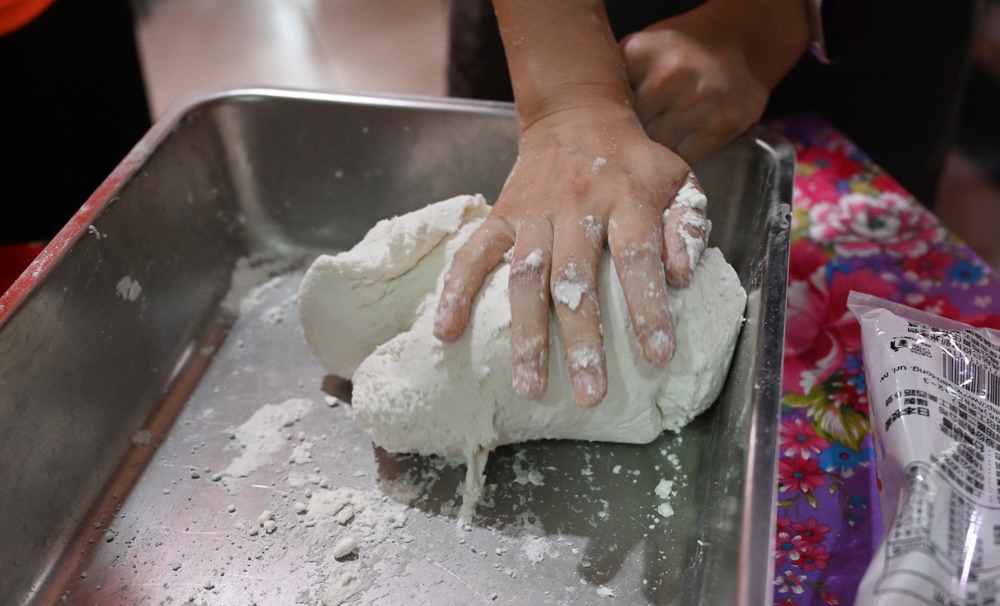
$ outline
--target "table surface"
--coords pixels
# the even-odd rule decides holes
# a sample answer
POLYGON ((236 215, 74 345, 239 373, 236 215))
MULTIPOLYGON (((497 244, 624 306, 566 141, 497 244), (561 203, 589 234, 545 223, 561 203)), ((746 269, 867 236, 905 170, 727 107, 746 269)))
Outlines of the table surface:
POLYGON ((779 452, 775 577, 775 605, 852 604, 858 586, 882 531, 859 325, 845 304, 850 290, 869 293, 976 326, 1000 328, 1000 276, 932 214, 834 128, 814 117, 779 120, 770 125, 791 140, 797 152, 786 319, 782 411, 779 452))
MULTIPOLYGON (((861 578, 875 550, 881 529, 865 377, 862 363, 860 327, 845 305, 850 290, 866 292, 976 326, 1000 327, 1000 276, 836 129, 814 115, 774 120, 768 125, 789 138, 797 152, 787 304, 783 389, 778 469, 777 531, 775 539, 774 602, 779 606, 852 604, 861 578)), ((4 290, 42 247, 36 243, 0 248, 0 291, 4 290)))

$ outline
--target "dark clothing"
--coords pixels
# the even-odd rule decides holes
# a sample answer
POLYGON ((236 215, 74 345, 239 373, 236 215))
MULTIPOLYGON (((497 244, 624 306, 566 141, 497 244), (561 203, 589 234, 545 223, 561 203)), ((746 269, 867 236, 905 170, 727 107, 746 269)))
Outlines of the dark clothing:
MULTIPOLYGON (((826 117, 921 201, 932 206, 946 154, 954 139, 962 90, 970 66, 977 0, 872 0, 863 20, 851 34, 849 49, 831 65, 823 65, 807 54, 772 93, 765 117, 815 111, 826 117)), ((452 0, 448 82, 450 94, 458 97, 512 100, 512 93, 496 20, 489 0, 452 0)), ((607 0, 607 9, 612 28, 618 39, 662 19, 690 10, 699 2, 650 2, 642 0, 607 0)))
POLYGON ((52 238, 149 128, 150 118, 135 42, 132 17, 127 0, 58 0, 34 21, 0 39, 0 213, 0 245, 52 238))

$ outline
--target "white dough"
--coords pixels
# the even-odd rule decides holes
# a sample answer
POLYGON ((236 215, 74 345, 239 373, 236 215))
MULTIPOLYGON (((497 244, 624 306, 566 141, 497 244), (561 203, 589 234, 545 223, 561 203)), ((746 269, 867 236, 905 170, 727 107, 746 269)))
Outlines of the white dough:
POLYGON ((445 345, 431 334, 444 274, 453 254, 488 214, 489 208, 481 196, 460 196, 378 224, 352 251, 318 258, 306 275, 300 293, 300 311, 306 339, 321 362, 332 373, 353 379, 353 408, 378 445, 389 451, 462 458, 481 471, 486 453, 503 444, 550 438, 648 443, 665 429, 678 430, 714 402, 725 380, 742 319, 746 297, 737 276, 717 249, 707 249, 687 289, 668 289, 676 328, 677 352, 665 368, 646 363, 631 328, 624 298, 609 255, 604 255, 599 286, 609 393, 599 406, 585 410, 574 403, 561 340, 554 316, 550 324, 549 386, 544 397, 536 402, 518 398, 513 391, 510 343, 510 313, 507 291, 509 264, 505 262, 489 275, 475 303, 470 325, 460 340, 445 345))

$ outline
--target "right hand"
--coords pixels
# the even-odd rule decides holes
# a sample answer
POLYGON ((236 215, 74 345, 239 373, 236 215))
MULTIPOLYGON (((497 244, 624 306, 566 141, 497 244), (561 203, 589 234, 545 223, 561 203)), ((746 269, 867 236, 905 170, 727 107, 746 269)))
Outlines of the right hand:
POLYGON ((661 366, 671 359, 675 348, 673 322, 669 311, 666 284, 687 285, 707 241, 710 224, 705 217, 704 198, 686 163, 671 151, 649 139, 628 104, 596 102, 590 101, 549 115, 521 129, 518 160, 490 215, 456 254, 447 275, 435 324, 435 335, 448 342, 459 337, 466 328, 475 296, 487 275, 513 246, 509 286, 514 391, 522 398, 539 399, 547 390, 550 303, 554 303, 576 402, 584 407, 599 404, 607 391, 607 382, 598 294, 598 278, 603 252, 608 245, 624 292, 632 326, 646 360, 661 366), (683 188, 695 196, 677 201, 677 191, 683 188))

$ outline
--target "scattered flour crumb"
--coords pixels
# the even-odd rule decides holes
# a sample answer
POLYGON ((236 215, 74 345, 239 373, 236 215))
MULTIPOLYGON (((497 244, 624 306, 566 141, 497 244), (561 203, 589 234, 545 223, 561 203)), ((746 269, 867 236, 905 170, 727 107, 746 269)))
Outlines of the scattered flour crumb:
POLYGON ((242 448, 242 454, 233 460, 227 468, 221 472, 223 476, 238 477, 246 477, 261 466, 271 462, 271 456, 283 450, 288 443, 281 428, 291 426, 303 417, 311 408, 312 403, 309 399, 293 398, 279 404, 266 404, 259 409, 242 425, 229 431, 242 448))
POLYGON ((357 574, 355 570, 351 569, 338 573, 328 579, 320 595, 321 600, 323 604, 341 604, 346 602, 361 589, 361 585, 357 581, 357 574))
POLYGON ((140 295, 142 291, 140 284, 129 276, 124 276, 117 284, 116 289, 119 296, 128 301, 135 301, 140 295))
POLYGON ((300 465, 311 463, 313 460, 311 454, 311 450, 314 444, 310 442, 304 442, 294 448, 289 459, 289 463, 300 465))
POLYGON ((526 467, 526 459, 527 455, 525 451, 521 450, 516 453, 512 466, 515 473, 515 482, 521 485, 531 484, 535 486, 544 486, 544 477, 542 473, 536 469, 526 467))
POLYGON ((344 558, 357 550, 358 546, 357 540, 353 536, 349 535, 340 539, 333 548, 332 554, 335 559, 339 560, 344 558))
POLYGON ((597 593, 600 597, 611 598, 615 597, 615 594, 613 590, 609 588, 602 585, 597 588, 597 593))
POLYGON ((354 508, 350 505, 346 505, 337 513, 335 518, 338 524, 345 526, 352 520, 355 514, 354 508))
POLYGON ((549 541, 542 537, 528 536, 523 541, 521 545, 521 549, 526 555, 529 561, 534 564, 537 564, 544 560, 546 556, 552 550, 552 546, 549 541))
POLYGON ((655 489, 655 493, 658 497, 662 499, 666 499, 670 498, 673 493, 673 481, 664 479, 661 479, 655 489))

